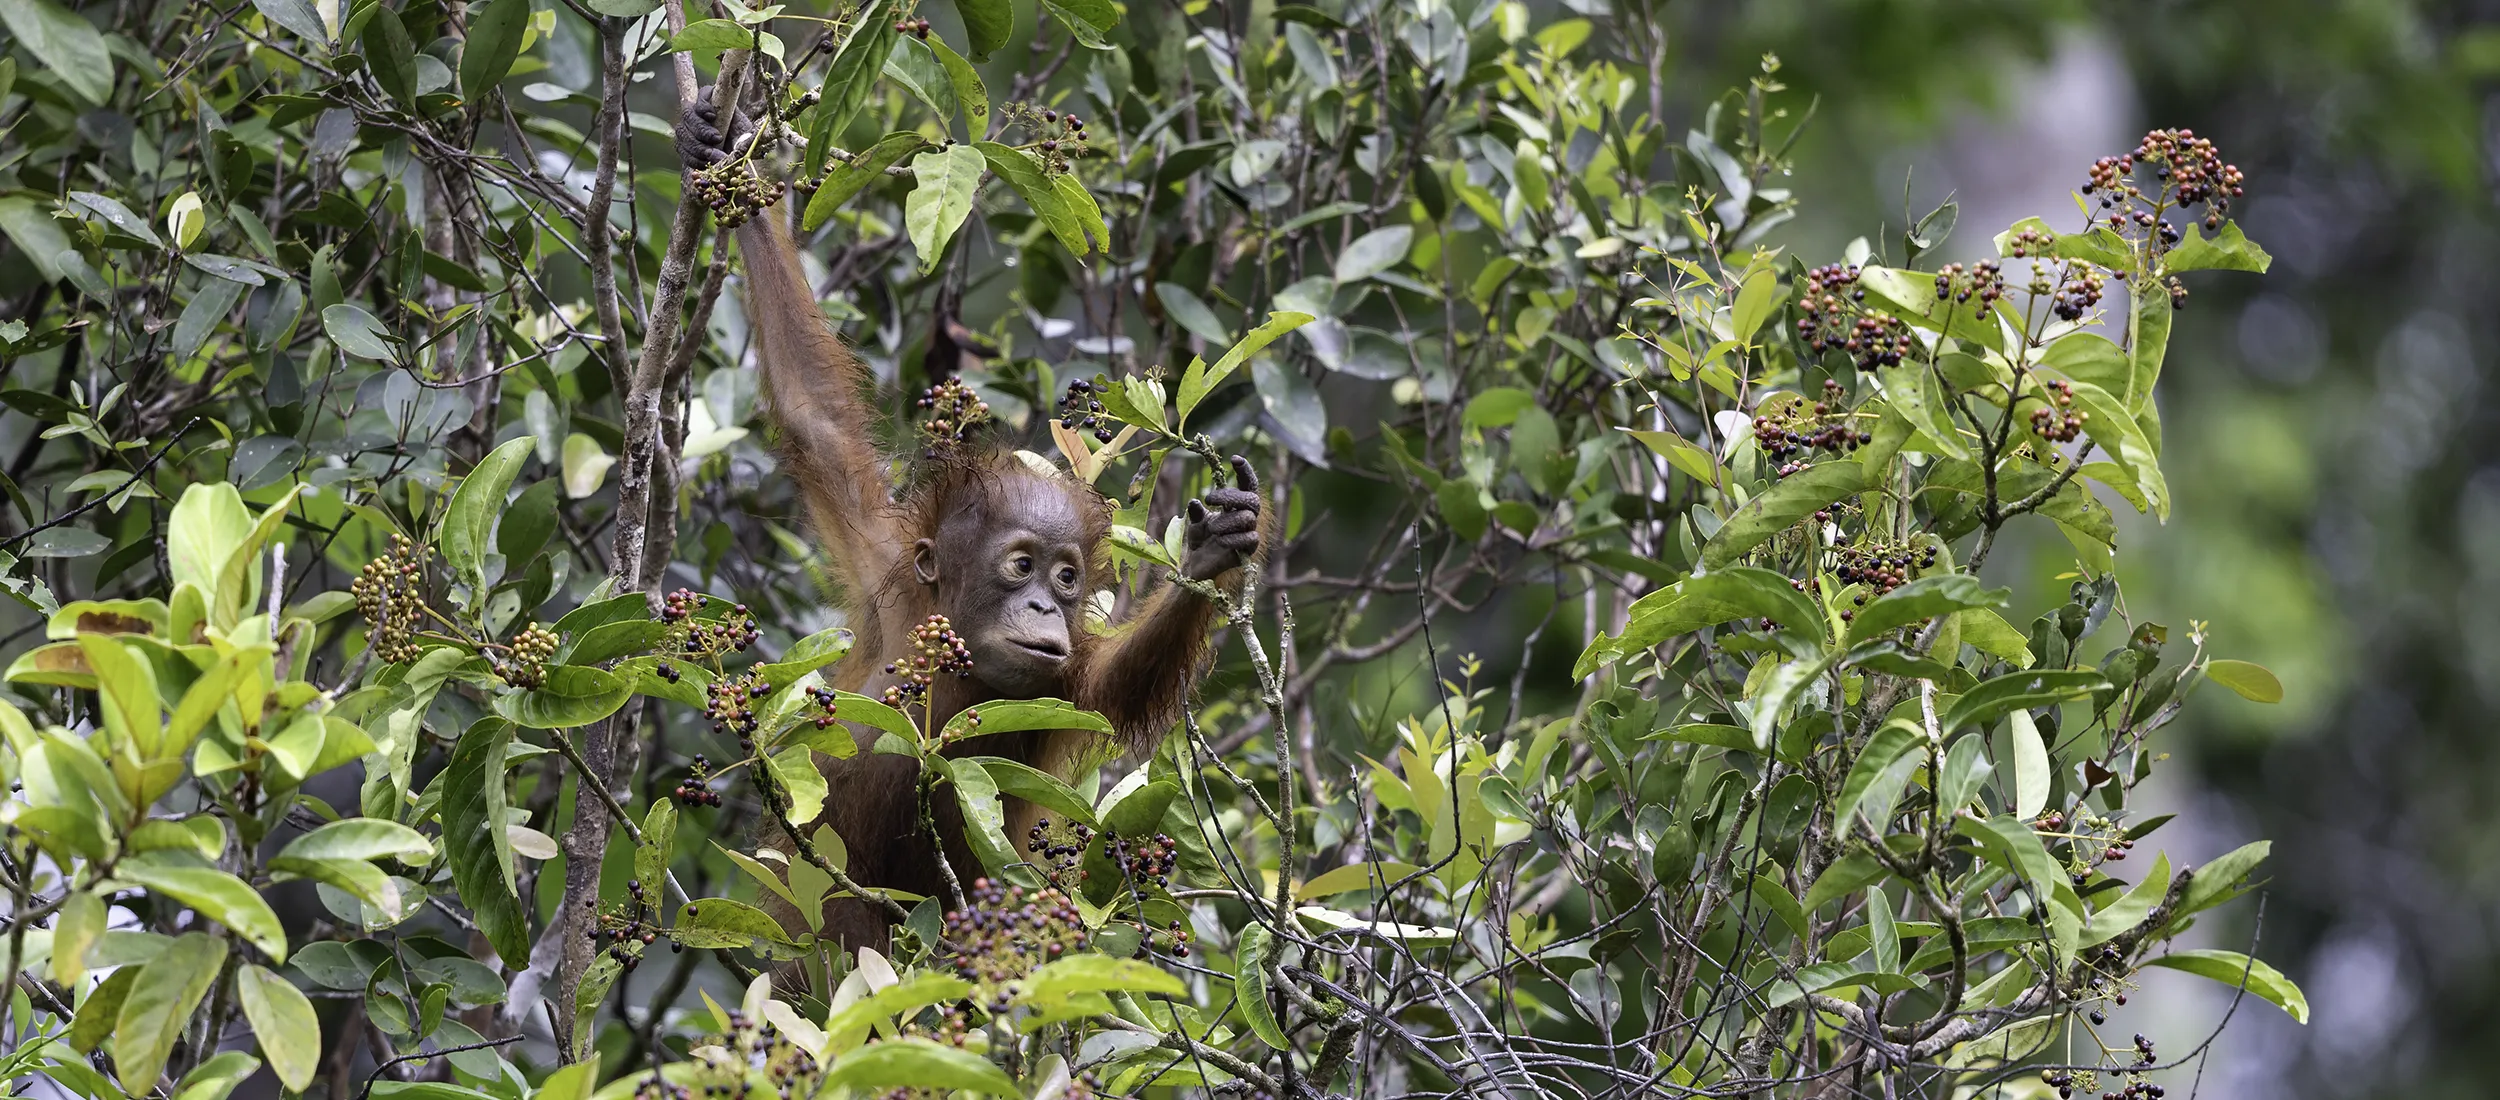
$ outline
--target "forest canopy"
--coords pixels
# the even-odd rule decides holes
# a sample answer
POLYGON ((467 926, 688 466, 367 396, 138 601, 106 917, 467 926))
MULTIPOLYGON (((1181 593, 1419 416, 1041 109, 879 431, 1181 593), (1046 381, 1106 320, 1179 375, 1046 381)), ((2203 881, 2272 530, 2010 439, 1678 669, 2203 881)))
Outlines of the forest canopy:
POLYGON ((2211 648, 2205 627, 2131 616, 2117 581, 2117 508, 2169 518, 2159 401, 2174 315, 2205 281, 2261 275, 2271 260, 2232 220, 2250 181, 2209 134, 2165 128, 2072 170, 2075 203, 2007 226, 1964 226, 1952 201, 1817 257, 1783 248, 1795 155, 1818 109, 1765 55, 1742 86, 1694 103, 1664 73, 1667 27, 1646 7, 1389 0, 1123 6, 1104 0, 675 7, 642 0, 169 4, 0 0, 0 494, 0 588, 8 593, 0 884, 9 893, 6 1075, 89 1100, 222 1100, 237 1089, 407 1100, 850 1095, 2161 1095, 2207 1035, 2118 1036, 2102 1027, 2151 966, 2195 974, 2306 1021, 2302 991, 2264 960, 2182 935, 2264 879, 2262 840, 2199 865, 2171 859, 2137 797, 2189 700, 2282 698, 2270 671, 2211 648), (1114 569, 1088 603, 1111 625, 1182 566, 1186 509, 1249 455, 1274 534, 1221 606, 1214 672, 1159 742, 1073 781, 978 751, 983 735, 1109 724, 1056 698, 994 704, 955 722, 828 682, 855 644, 758 390, 736 225, 786 219, 826 319, 867 362, 898 455, 972 431, 1108 498, 1114 569), (820 762, 860 753, 859 727, 959 821, 983 874, 926 897, 852 880, 820 762), (1978 575, 2007 529, 2062 543, 2061 600, 2027 606, 1978 575), (680 172, 674 125, 697 96, 756 123, 718 166, 680 172), (844 949, 817 916, 844 892, 892 914, 890 949, 844 949), (1030 836, 1006 835, 1002 798, 1047 808, 1030 836), (1993 259, 1939 263, 1954 234, 1989 238, 1993 259))

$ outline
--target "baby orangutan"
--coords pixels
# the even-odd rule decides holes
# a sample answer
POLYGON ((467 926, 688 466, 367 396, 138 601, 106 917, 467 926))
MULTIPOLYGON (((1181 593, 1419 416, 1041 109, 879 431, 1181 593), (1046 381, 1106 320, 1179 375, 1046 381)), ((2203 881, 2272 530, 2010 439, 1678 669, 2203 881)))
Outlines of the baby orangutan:
MULTIPOLYGON (((918 628, 933 614, 950 619, 969 664, 968 676, 935 676, 925 697, 932 727, 984 702, 1051 697, 1106 715, 1114 730, 1111 742, 1082 730, 1012 732, 972 737, 949 752, 1010 758, 1067 780, 1110 752, 1150 743, 1173 725, 1200 672, 1217 606, 1193 590, 1167 583, 1107 633, 1087 629, 1086 602, 1114 578, 1103 549, 1111 525, 1109 504, 1080 480, 1039 471, 1005 448, 961 447, 931 456, 898 500, 891 479, 895 463, 874 445, 870 381, 862 364, 832 333, 804 276, 783 216, 767 209, 738 228, 761 387, 785 455, 847 603, 856 648, 831 671, 832 686, 874 696, 897 682, 918 628)), ((916 761, 867 752, 876 732, 857 730, 860 753, 824 766, 830 791, 822 818, 845 842, 849 875, 863 885, 938 894, 938 853, 920 828, 916 761)), ((1183 574, 1225 587, 1261 546, 1261 502, 1251 465, 1234 457, 1234 483, 1187 505, 1183 574)), ((678 122, 678 149, 690 171, 719 162, 726 145, 706 94, 678 122)), ((885 914, 863 901, 828 902, 824 932, 849 947, 884 945, 885 914)), ((949 800, 938 818, 951 864, 965 881, 980 873, 949 800)), ((1042 815, 1030 804, 1009 800, 1007 837, 1019 843, 1042 815)))

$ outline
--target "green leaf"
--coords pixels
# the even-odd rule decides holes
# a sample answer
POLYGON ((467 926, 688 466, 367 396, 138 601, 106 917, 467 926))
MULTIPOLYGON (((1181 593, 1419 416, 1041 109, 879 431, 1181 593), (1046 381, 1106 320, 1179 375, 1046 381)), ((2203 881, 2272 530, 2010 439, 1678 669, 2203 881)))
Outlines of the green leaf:
POLYGON ((78 1005, 68 1033, 68 1042, 72 1049, 84 1054, 96 1051, 112 1034, 118 1021, 118 1016, 137 980, 145 969, 144 965, 125 965, 107 974, 78 1005))
POLYGON ((2271 671, 2255 663, 2231 659, 2211 659, 2204 666, 2204 675, 2250 701, 2269 704, 2280 703, 2285 695, 2279 680, 2271 671))
POLYGON ((496 522, 506 509, 508 490, 533 446, 535 440, 525 435, 502 443, 476 464, 454 492, 440 528, 439 547, 447 564, 474 586, 482 586, 482 572, 496 522))
POLYGON ((1950 406, 1933 370, 1918 364, 1906 364, 1900 367, 1876 372, 1890 406, 1904 418, 1936 453, 1946 458, 1967 459, 1970 455, 1954 425, 1950 406))
POLYGON ((1055 776, 1017 761, 993 756, 963 758, 981 766, 1000 792, 1025 800, 1066 819, 1092 827, 1097 825, 1093 810, 1076 790, 1055 776))
POLYGON ((1733 307, 1731 338, 1740 343, 1750 343, 1753 335, 1780 304, 1776 272, 1773 267, 1766 265, 1755 269, 1745 278, 1733 307))
POLYGON ((1005 820, 998 787, 982 765, 970 758, 946 761, 958 804, 963 814, 965 838, 985 867, 994 874, 1019 861, 1015 848, 1009 843, 1004 830, 1005 820))
POLYGON ((175 1100, 225 1100, 241 1082, 253 1075, 262 1065, 262 1060, 240 1051, 229 1050, 217 1054, 197 1064, 175 1084, 172 1094, 175 1100))
MULTIPOLYGON (((1834 806, 1834 820, 1845 825, 1871 794, 1880 793, 1879 786, 1893 787, 1897 784, 1889 774, 1913 748, 1922 745, 1926 739, 1923 731, 1905 722, 1896 720, 1886 724, 1870 738, 1847 773, 1834 806)), ((1880 829, 1883 822, 1872 822, 1880 829)))
POLYGON ((911 163, 918 183, 905 201, 905 224, 920 259, 920 271, 929 272, 943 257, 946 246, 971 210, 986 162, 981 150, 969 145, 919 153, 911 163))
POLYGON ((1927 618, 1970 608, 1999 608, 2009 605, 2010 589, 1987 590, 1976 576, 1954 573, 1923 577, 1902 585, 1858 608, 1849 628, 1848 638, 1853 645, 1927 618))
POLYGON ((1865 907, 1869 920, 1869 943, 1873 958, 1874 969, 1879 972, 1897 972, 1899 965, 1899 934, 1890 901, 1880 885, 1868 888, 1865 907))
POLYGON ((416 75, 415 46, 399 14, 387 7, 375 3, 369 7, 359 41, 369 71, 384 91, 403 104, 414 106, 416 75))
POLYGON ((63 903, 53 929, 52 962, 51 968, 54 981, 73 989, 80 988, 85 971, 88 952, 105 931, 106 918, 105 905, 95 893, 82 891, 70 895, 63 903))
POLYGON ((1667 461, 1672 466, 1697 482, 1707 485, 1718 485, 1720 468, 1714 455, 1708 450, 1692 443, 1671 431, 1621 429, 1667 461))
POLYGON ((508 74, 518 56, 531 14, 531 7, 527 0, 489 0, 482 9, 474 5, 469 8, 467 30, 459 71, 459 84, 463 95, 472 105, 481 107, 488 95, 508 74))
POLYGON ((1462 421, 1465 426, 1479 430, 1507 426, 1515 422, 1524 411, 1535 406, 1534 396, 1526 390, 1516 387, 1501 386, 1488 388, 1475 395, 1468 403, 1462 415, 1462 421))
POLYGON ((396 358, 390 344, 397 341, 386 333, 380 322, 360 306, 348 303, 327 306, 322 312, 323 333, 343 352, 364 359, 388 363, 396 358))
POLYGON ((319 1066, 322 1052, 322 1030, 308 997, 279 974, 257 965, 245 965, 237 972, 236 987, 242 1009, 273 1071, 288 1091, 299 1092, 307 1088, 319 1066))
POLYGON ((932 36, 925 43, 935 54, 946 74, 958 105, 964 116, 968 134, 986 133, 991 108, 986 86, 972 64, 946 44, 942 39, 932 36))
POLYGON ((1958 642, 1953 648, 1958 655, 1959 643, 1966 643, 1982 652, 2011 662, 2021 668, 2028 668, 2037 660, 2029 650, 2026 638, 1993 609, 1981 607, 1969 609, 1956 613, 1947 634, 1958 636, 1958 642))
POLYGON ((1295 910, 1295 917, 1309 930, 1317 933, 1348 932, 1384 940, 1401 942, 1411 948, 1444 947, 1456 943, 1459 933, 1455 928, 1414 925, 1388 921, 1368 921, 1340 911, 1317 906, 1303 906, 1295 910))
POLYGON ((2272 259, 2263 248, 2246 239, 2235 222, 2226 221, 2215 236, 2207 238, 2193 225, 2189 226, 2184 240, 2163 257, 2165 271, 2172 273, 2200 270, 2230 270, 2263 274, 2268 270, 2272 259))
POLYGON ((1129 791, 1116 802, 1103 806, 1100 816, 1105 828, 1121 837, 1136 838, 1151 836, 1164 817, 1165 810, 1180 793, 1180 786, 1168 780, 1155 780, 1129 791))
POLYGON ((2268 964, 2237 952, 2212 949, 2179 950, 2147 961, 2147 965, 2161 966, 2202 976, 2235 988, 2245 985, 2247 990, 2280 1007, 2298 1023, 2308 1024, 2309 1009, 2305 996, 2296 984, 2268 964))
POLYGON ((654 800, 642 824, 642 840, 635 853, 635 878, 648 891, 657 890, 664 881, 673 855, 677 816, 676 802, 670 798, 659 798, 654 800))
POLYGON ((1276 1018, 1270 999, 1268 976, 1264 968, 1267 959, 1274 949, 1273 935, 1264 924, 1253 922, 1243 928, 1238 938, 1235 954, 1236 1000, 1245 1021, 1256 1036, 1272 1049, 1280 1051, 1290 1050, 1289 1039, 1276 1018))
POLYGON ((972 991, 970 983, 951 975, 930 971, 920 971, 834 1012, 828 1019, 825 1028, 830 1048, 839 1051, 855 1046, 874 1024, 889 1021, 898 1014, 931 1005, 959 1001, 972 991))
POLYGON ((2053 939, 2063 952, 2072 952, 2080 932, 2081 904, 2061 864, 2047 852, 2040 837, 2029 826, 2007 814, 1984 819, 1965 815, 1954 818, 1955 829, 1978 843, 1991 860, 2018 875, 2029 886, 2046 910, 2040 915, 2049 921, 2053 939))
MULTIPOLYGON (((1835 502, 1865 490, 1865 468, 1855 461, 1832 461, 1816 465, 1787 476, 1737 509, 1702 548, 1702 561, 1714 570, 1738 561, 1749 550, 1835 502)), ((1801 630, 1803 624, 1788 624, 1801 630)))
POLYGON ((887 135, 868 149, 855 154, 849 162, 831 167, 823 184, 809 201, 804 217, 804 227, 813 230, 902 158, 926 146, 928 142, 919 133, 904 132, 887 135))
POLYGON ((496 712, 519 726, 540 729, 561 729, 583 726, 604 718, 619 710, 632 694, 630 685, 609 672, 575 665, 560 665, 548 668, 539 688, 498 695, 494 704, 496 712))
POLYGON ((687 946, 697 948, 767 948, 772 945, 794 945, 798 942, 771 916, 755 906, 727 898, 703 898, 684 903, 668 935, 687 946))
POLYGON ((283 926, 259 893, 235 875, 217 869, 160 861, 154 852, 126 859, 114 867, 114 877, 171 897, 227 927, 278 962, 283 962, 288 948, 283 926))
POLYGON ((944 728, 942 738, 950 742, 978 736, 1035 730, 1082 730, 1104 735, 1111 732, 1110 722, 1099 714, 1081 709, 1063 700, 1040 698, 985 703, 958 713, 944 728))
POLYGON ((515 889, 514 859, 505 825, 508 819, 505 762, 514 726, 505 720, 487 718, 474 723, 461 735, 439 784, 442 794, 439 810, 443 826, 442 842, 461 901, 466 904, 492 947, 506 966, 524 965, 530 949, 527 922, 515 889))
POLYGON ((811 132, 839 134, 864 104, 880 78, 896 34, 893 27, 896 17, 889 5, 873 0, 860 8, 851 32, 834 56, 818 109, 823 115, 811 132))
POLYGON ((432 858, 432 842, 415 830, 393 821, 371 818, 356 818, 331 822, 294 839, 281 851, 280 856, 293 858, 370 860, 394 857, 413 866, 423 866, 432 858))
POLYGON ((942 130, 951 130, 951 123, 958 110, 952 83, 944 68, 927 45, 914 36, 904 35, 895 38, 883 67, 883 74, 930 108, 937 117, 942 130))
POLYGON ((992 141, 977 141, 972 143, 993 171, 1020 195, 1050 229, 1056 239, 1074 256, 1084 257, 1089 247, 1084 229, 1062 200, 1053 183, 1033 154, 992 141))
POLYGON ((1184 376, 1176 392, 1176 405, 1182 424, 1200 402, 1224 382, 1241 366, 1284 335, 1301 327, 1314 319, 1311 314, 1289 311, 1277 311, 1269 314, 1267 320, 1246 334, 1211 365, 1202 371, 1193 370, 1184 376))
POLYGON ((1340 284, 1357 282, 1388 271, 1404 260, 1412 245, 1414 234, 1413 226, 1393 225, 1371 231, 1353 240, 1335 257, 1333 271, 1334 280, 1340 284))
POLYGON ((717 18, 694 21, 670 37, 668 52, 751 48, 757 40, 755 31, 732 20, 717 18))
POLYGON ((1092 49, 1108 50, 1114 47, 1103 35, 1120 21, 1118 10, 1109 0, 1040 0, 1041 7, 1060 22, 1079 42, 1092 49))
POLYGON ((153 247, 162 247, 163 243, 147 220, 113 197, 91 191, 71 190, 68 195, 77 204, 95 212, 121 233, 138 239, 153 247))
POLYGON ((2184 892, 2174 915, 2182 917, 2217 905, 2237 895, 2233 892, 2246 876, 2270 854, 2271 842, 2261 840, 2244 845, 2193 870, 2190 883, 2184 892))
POLYGON ((1422 868, 1412 864, 1394 861, 1380 860, 1341 865, 1324 872, 1303 883, 1296 893, 1296 897, 1316 899, 1359 890, 1387 887, 1418 873, 1422 868))
MULTIPOLYGON (((1214 344, 1229 343, 1232 338, 1230 330, 1204 301, 1185 287, 1172 282, 1160 282, 1154 285, 1154 292, 1166 315, 1188 333, 1214 344)), ((1202 360, 1193 362, 1178 391, 1185 400, 1192 390, 1192 380, 1204 374, 1205 366, 1202 360)))
POLYGON ((2009 758, 2005 763, 2004 789, 2012 794, 2013 812, 2018 819, 2028 821, 2038 817, 2046 807, 2054 774, 2044 739, 2028 710, 2018 708, 2008 713, 2009 758))
POLYGON ((157 758, 162 737, 162 706, 153 673, 114 636, 84 634, 76 639, 98 681, 99 700, 108 732, 117 741, 128 741, 143 761, 157 758))
POLYGON ((1134 959, 1119 959, 1096 952, 1065 956, 1036 969, 1019 982, 1024 1000, 1052 1000, 1083 992, 1128 992, 1182 997, 1187 995, 1187 987, 1180 978, 1147 962, 1134 959))
POLYGON ((2088 382, 2071 383, 2077 408, 2086 414, 2083 428, 2092 441, 2131 475, 2159 518, 2167 518, 2169 507, 2166 482, 2159 466, 2158 450, 2116 396, 2088 382))
MULTIPOLYGON (((130 1093, 145 1095, 153 1091, 175 1043, 186 1030, 191 1015, 216 979, 229 951, 223 941, 200 931, 179 936, 141 970, 121 1005, 113 1030, 115 1072, 130 1093)), ((165 890, 186 904, 199 905, 193 899, 165 890)))
POLYGON ((808 673, 817 671, 842 659, 852 650, 855 640, 852 631, 843 627, 830 627, 797 640, 777 661, 757 667, 756 671, 768 682, 778 687, 789 685, 808 673))
POLYGON ((1012 38, 1015 19, 1011 0, 956 0, 956 7, 965 26, 972 58, 976 61, 987 61, 993 53, 1007 44, 1012 38))
POLYGON ((849 1088, 856 1094, 869 1094, 913 1087, 937 1092, 968 1091, 1000 1096, 1021 1096, 1017 1083, 984 1057, 960 1048, 914 1037, 882 1040, 838 1057, 822 1082, 825 1089, 849 1088))
POLYGON ((1966 727, 1989 723, 2013 710, 2047 706, 2083 698, 2109 685, 2099 672, 2090 670, 2028 670, 1991 679, 1965 693, 1951 705, 1939 719, 1940 732, 1948 735, 1966 727))
POLYGON ((56 75, 68 89, 91 104, 102 106, 111 98, 115 77, 114 59, 103 34, 88 19, 50 0, 0 0, 0 17, 19 44, 56 75))
POLYGON ((1583 678, 1598 668, 1628 654, 1643 651, 1672 637, 1739 619, 1769 618, 1790 629, 1815 634, 1822 633, 1823 615, 1811 599, 1793 588, 1785 576, 1752 567, 1734 567, 1691 578, 1643 596, 1631 606, 1625 631, 1618 637, 1600 637, 1585 648, 1574 670, 1574 678, 1583 678))
POLYGON ((2145 876, 2121 897, 2091 915, 2086 922, 2079 944, 2086 947, 2102 943, 2137 926, 2166 894, 2172 874, 2166 853, 2158 853, 2155 862, 2145 876))

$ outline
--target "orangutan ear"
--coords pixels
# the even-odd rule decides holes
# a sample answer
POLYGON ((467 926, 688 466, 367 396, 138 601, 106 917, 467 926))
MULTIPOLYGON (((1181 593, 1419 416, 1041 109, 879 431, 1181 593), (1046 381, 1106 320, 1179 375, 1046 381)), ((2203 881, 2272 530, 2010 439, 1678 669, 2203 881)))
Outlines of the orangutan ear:
POLYGON ((916 541, 913 546, 913 567, 916 575, 923 584, 932 585, 936 584, 939 578, 932 539, 923 538, 916 541))

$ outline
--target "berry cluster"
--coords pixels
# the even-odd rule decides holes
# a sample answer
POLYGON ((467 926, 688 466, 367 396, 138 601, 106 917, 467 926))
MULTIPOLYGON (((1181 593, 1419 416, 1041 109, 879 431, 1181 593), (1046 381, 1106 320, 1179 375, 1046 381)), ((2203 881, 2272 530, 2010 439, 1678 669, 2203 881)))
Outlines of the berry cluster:
POLYGON ((2034 227, 2026 227, 2013 234, 2004 249, 2005 255, 2011 258, 2047 258, 2053 256, 2057 238, 2053 231, 2034 227))
POLYGON ((634 1091, 634 1100, 693 1100, 693 1092, 685 1086, 669 1082, 655 1072, 639 1080, 634 1091))
POLYGON ((656 942, 659 930, 652 920, 652 909, 639 880, 630 880, 626 883, 631 903, 621 913, 601 912, 592 934, 594 941, 621 963, 625 972, 632 973, 644 949, 656 942))
POLYGON ((1859 283, 1861 270, 1857 265, 1831 264, 1808 271, 1799 303, 1798 337, 1816 355, 1835 350, 1847 353, 1861 370, 1898 364, 1912 351, 1908 326, 1897 319, 1861 309, 1867 292, 1859 283))
POLYGON ((1041 109, 1032 116, 1039 124, 1027 123, 1041 136, 1035 147, 1043 159, 1046 172, 1063 173, 1069 169, 1071 155, 1081 155, 1089 139, 1082 120, 1073 114, 1060 114, 1049 109, 1041 109))
POLYGON ((929 414, 918 427, 923 439, 923 458, 935 459, 942 453, 951 453, 963 443, 969 431, 992 418, 990 407, 967 385, 958 379, 950 378, 927 390, 917 401, 917 406, 929 414))
POLYGON ((2232 201, 2244 194, 2244 175, 2237 166, 2222 161, 2213 143, 2186 129, 2158 130, 2149 131, 2132 154, 2098 159, 2090 171, 2084 194, 2099 194, 2104 210, 2136 200, 2186 207, 2205 206, 2203 225, 2209 232, 2219 228, 2232 201), (2156 193, 2148 197, 2137 174, 2138 167, 2152 165, 2156 193))
POLYGON ((1109 383, 1098 376, 1094 381, 1080 379, 1070 382, 1059 406, 1059 426, 1072 431, 1081 429, 1091 431, 1099 443, 1108 443, 1116 434, 1111 421, 1105 414, 1105 408, 1096 394, 1109 383))
POLYGON ((664 598, 661 619, 682 631, 682 640, 674 647, 692 660, 714 660, 728 653, 745 651, 760 638, 760 632, 746 604, 734 604, 730 613, 717 621, 705 622, 696 618, 710 597, 682 587, 664 598))
POLYGON ((1111 853, 1129 881, 1136 886, 1165 888, 1177 866, 1177 843, 1170 835, 1158 834, 1152 838, 1134 841, 1114 835, 1107 838, 1111 853))
POLYGON ((1806 460, 1787 461, 1803 452, 1819 450, 1837 454, 1848 452, 1873 439, 1871 434, 1856 430, 1851 413, 1842 405, 1845 395, 1837 381, 1824 380, 1824 399, 1808 405, 1802 398, 1758 409, 1751 426, 1758 446, 1767 457, 1781 462, 1777 472, 1783 477, 1808 467, 1806 460))
POLYGON ((553 657, 559 643, 558 636, 551 630, 532 621, 514 637, 505 654, 489 653, 489 659, 496 674, 512 686, 525 689, 535 689, 543 684, 548 661, 553 657))
POLYGON ((820 686, 808 686, 804 690, 807 697, 818 706, 822 713, 813 721, 817 729, 829 729, 838 719, 838 693, 833 689, 820 686))
POLYGON ((2088 265, 2073 265, 2069 270, 2069 277, 2057 287, 2051 298, 2052 309, 2058 317, 2069 322, 2078 321, 2101 300, 2104 289, 2104 277, 2099 270, 2088 265))
POLYGON ((924 18, 908 18, 893 22, 892 29, 898 34, 907 35, 924 40, 928 38, 931 32, 931 22, 924 18))
POLYGON ((2089 417, 2088 411, 2073 410, 2074 396, 2072 382, 2052 380, 2045 383, 2055 404, 2034 409, 2030 414, 2033 432, 2045 440, 2060 443, 2072 442, 2078 436, 2089 417))
POLYGON ((671 663, 665 660, 656 661, 653 671, 656 676, 671 684, 676 684, 682 680, 682 673, 671 663))
POLYGON ((730 1029, 713 1043, 697 1043, 693 1052, 705 1065, 698 1079, 708 1100, 761 1100, 814 1095, 822 1084, 823 1072, 814 1057, 771 1024, 733 1009, 728 1015, 730 1029), (755 1085, 759 1077, 764 1087, 755 1085))
POLYGON ((959 678, 969 678, 972 667, 971 653, 965 641, 952 629, 950 620, 945 615, 932 615, 911 632, 911 654, 902 660, 884 666, 885 674, 902 677, 901 682, 888 686, 883 693, 883 702, 898 709, 909 703, 925 701, 932 683, 938 675, 951 674, 959 678))
POLYGON ((723 676, 707 686, 706 716, 719 734, 735 736, 742 751, 753 751, 753 738, 759 727, 760 720, 755 706, 772 692, 773 686, 759 673, 751 670, 738 676, 723 676))
POLYGON ((399 663, 413 660, 420 654, 413 637, 424 609, 423 574, 427 552, 401 534, 393 534, 389 550, 366 563, 350 587, 358 607, 370 625, 369 644, 383 663, 399 663))
POLYGON ((1868 599, 1885 595, 1909 580, 1912 569, 1925 569, 1934 566, 1938 552, 1932 544, 1896 543, 1876 543, 1838 548, 1832 574, 1844 584, 1864 584, 1868 590, 1856 596, 1854 603, 1863 605, 1868 599))
POLYGON ((1975 297, 1978 301, 1974 316, 1985 319, 1991 307, 2007 293, 2000 262, 1991 258, 1974 262, 1967 270, 1960 264, 1948 264, 1935 275, 1935 295, 1938 300, 1949 299, 1958 303, 1971 303, 1975 297))
POLYGON ((788 188, 784 181, 764 179, 744 158, 732 158, 688 174, 688 188, 693 197, 711 210, 724 228, 737 228, 778 201, 788 188))
POLYGON ((703 754, 696 754, 691 761, 687 778, 671 791, 671 796, 684 806, 702 806, 719 807, 722 801, 721 795, 707 786, 711 769, 703 754))
POLYGON ((1024 976, 1040 964, 1085 948, 1090 940, 1078 908, 1064 893, 1048 888, 1031 891, 983 877, 972 882, 965 908, 945 914, 944 937, 959 947, 953 963, 959 978, 985 986, 995 999, 992 1007, 1003 1011, 1010 993, 1003 986, 1024 976))
POLYGON ((1027 849, 1047 863, 1054 880, 1074 870, 1095 834, 1090 827, 1080 822, 1066 822, 1054 829, 1052 819, 1042 818, 1028 831, 1027 849))

